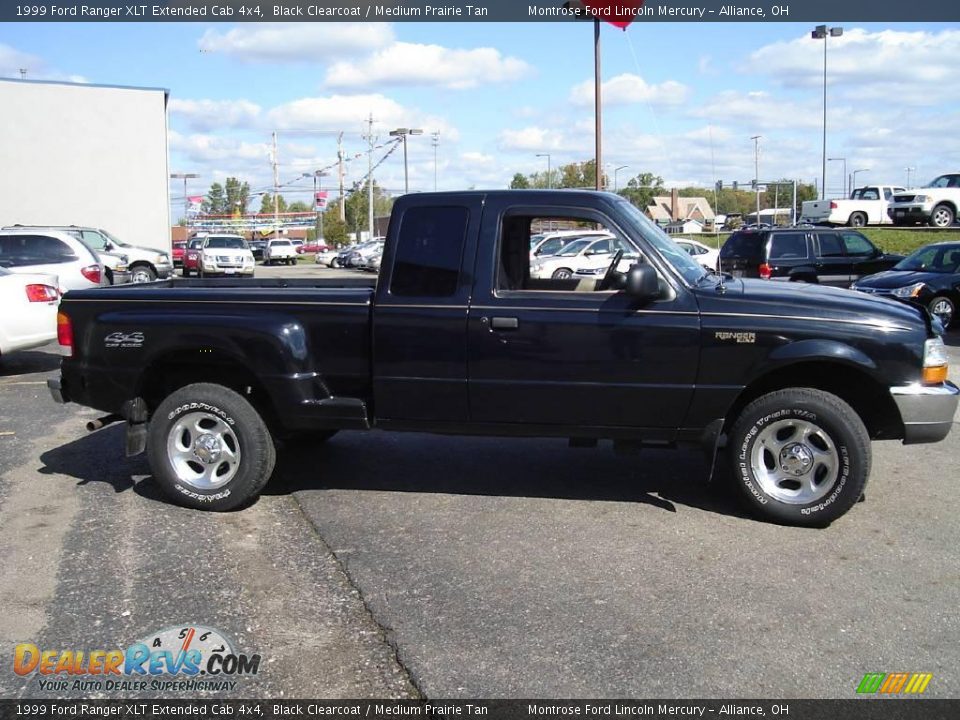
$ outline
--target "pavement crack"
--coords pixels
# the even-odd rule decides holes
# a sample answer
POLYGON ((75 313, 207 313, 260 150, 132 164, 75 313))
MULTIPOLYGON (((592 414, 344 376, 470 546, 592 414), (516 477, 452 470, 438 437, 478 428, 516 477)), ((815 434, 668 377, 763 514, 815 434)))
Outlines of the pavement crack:
POLYGON ((411 669, 405 663, 401 656, 401 652, 393 629, 380 620, 368 602, 359 585, 350 573, 346 560, 338 555, 322 535, 319 528, 311 519, 295 493, 290 493, 299 512, 312 530, 317 540, 333 559, 336 566, 343 574, 350 588, 354 590, 363 608, 363 611, 378 630, 381 641, 390 649, 392 658, 400 669, 408 683, 416 693, 414 700, 428 700, 429 698, 411 669))

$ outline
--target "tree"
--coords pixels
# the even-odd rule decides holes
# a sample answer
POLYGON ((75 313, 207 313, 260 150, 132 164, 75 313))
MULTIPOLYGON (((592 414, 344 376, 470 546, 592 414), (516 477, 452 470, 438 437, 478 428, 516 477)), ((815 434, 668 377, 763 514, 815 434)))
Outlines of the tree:
POLYGON ((287 205, 286 201, 282 195, 277 195, 278 201, 277 203, 278 207, 275 212, 273 196, 269 193, 264 193, 262 197, 260 212, 260 214, 273 214, 276 212, 282 213, 287 212, 287 205))
POLYGON ((571 163, 561 166, 558 171, 559 177, 559 183, 554 185, 563 188, 574 188, 591 189, 596 187, 596 165, 595 160, 590 160, 578 163, 571 163))
POLYGON ((293 201, 287 208, 287 212, 296 213, 305 213, 312 212, 313 208, 307 203, 303 201, 293 201))
POLYGON ((347 231, 347 227, 346 223, 340 220, 338 208, 331 208, 323 213, 324 239, 327 245, 334 247, 344 247, 348 242, 347 231))
MULTIPOLYGON (((346 226, 349 232, 356 233, 358 238, 360 232, 368 230, 368 189, 366 183, 360 184, 359 182, 354 185, 345 202, 346 226)), ((389 215, 392 208, 393 200, 385 194, 375 180, 373 184, 374 208, 374 217, 389 215)))
POLYGON ((203 214, 212 215, 223 215, 228 214, 227 211, 226 199, 223 186, 217 182, 213 182, 202 204, 202 210, 203 214))
POLYGON ((512 189, 526 189, 530 187, 528 177, 519 172, 514 175, 509 187, 512 189))
POLYGON ((247 208, 250 197, 250 190, 248 182, 241 182, 237 177, 228 177, 225 182, 225 193, 224 212, 228 214, 234 214, 243 215, 247 213, 247 208))
POLYGON ((625 198, 638 208, 645 209, 651 205, 654 196, 665 194, 664 182, 663 178, 650 172, 643 172, 630 179, 627 184, 618 194, 625 198))

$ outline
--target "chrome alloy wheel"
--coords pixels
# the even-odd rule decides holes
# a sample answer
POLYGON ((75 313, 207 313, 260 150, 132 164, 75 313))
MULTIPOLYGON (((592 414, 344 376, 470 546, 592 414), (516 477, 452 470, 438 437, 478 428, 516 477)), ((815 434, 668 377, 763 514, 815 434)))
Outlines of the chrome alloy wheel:
POLYGON ((815 424, 805 420, 789 419, 774 422, 761 431, 753 447, 750 460, 753 474, 763 491, 777 501, 789 504, 807 504, 815 502, 826 496, 835 485, 839 475, 840 464, 839 455, 833 442, 824 430, 815 424))
POLYGON ((933 300, 930 305, 930 312, 941 320, 945 329, 950 325, 954 311, 953 303, 947 298, 943 297, 938 297, 933 300))
POLYGON ((192 412, 184 415, 170 429, 167 440, 167 458, 177 477, 182 481, 198 489, 205 490, 215 489, 229 482, 237 472, 240 466, 241 454, 239 442, 231 426, 218 416, 204 412, 192 412))

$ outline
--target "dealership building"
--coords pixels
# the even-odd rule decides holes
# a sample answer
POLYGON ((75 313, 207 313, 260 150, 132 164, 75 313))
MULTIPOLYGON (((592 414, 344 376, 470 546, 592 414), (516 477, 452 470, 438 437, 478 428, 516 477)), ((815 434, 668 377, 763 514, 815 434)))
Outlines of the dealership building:
POLYGON ((0 174, 0 225, 77 225, 103 228, 124 242, 165 251, 170 251, 170 228, 167 90, 77 83, 0 79, 0 102, 6 111, 0 115, 0 156, 4 172, 0 174))

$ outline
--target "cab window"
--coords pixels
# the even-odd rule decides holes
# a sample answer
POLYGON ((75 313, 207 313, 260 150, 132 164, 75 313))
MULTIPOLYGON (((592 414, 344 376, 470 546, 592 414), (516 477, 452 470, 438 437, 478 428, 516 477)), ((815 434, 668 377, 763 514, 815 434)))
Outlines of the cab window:
POLYGON ((844 247, 848 256, 867 257, 874 255, 875 249, 873 245, 863 236, 857 233, 851 232, 842 232, 841 235, 844 247))
MULTIPOLYGON (((469 210, 464 207, 423 207, 412 207, 403 213, 399 230, 390 289, 391 294, 400 297, 450 297, 456 293, 469 219, 469 210)), ((529 252, 529 235, 524 238, 526 245, 523 249, 525 257, 529 252)))

